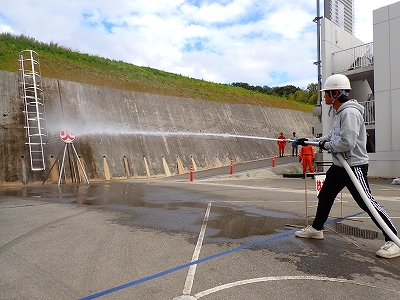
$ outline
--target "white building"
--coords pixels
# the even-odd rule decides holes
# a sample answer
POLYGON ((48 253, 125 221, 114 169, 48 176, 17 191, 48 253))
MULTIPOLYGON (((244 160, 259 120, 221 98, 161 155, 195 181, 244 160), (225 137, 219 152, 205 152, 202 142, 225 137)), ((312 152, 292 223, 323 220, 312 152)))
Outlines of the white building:
MULTIPOLYGON (((368 149, 370 161, 369 175, 375 177, 400 177, 400 171, 400 1, 373 11, 373 42, 366 44, 337 24, 327 18, 321 19, 321 52, 322 84, 328 76, 338 73, 347 75, 351 81, 352 91, 349 98, 356 98, 365 108, 365 120, 369 137, 368 149)), ((333 118, 328 116, 329 106, 325 105, 322 98, 321 115, 321 124, 316 124, 314 133, 326 135, 331 128, 333 118)), ((324 154, 324 160, 330 160, 328 154, 324 154)))
POLYGON ((324 0, 324 16, 338 25, 351 34, 354 34, 355 28, 355 17, 354 0, 324 0))

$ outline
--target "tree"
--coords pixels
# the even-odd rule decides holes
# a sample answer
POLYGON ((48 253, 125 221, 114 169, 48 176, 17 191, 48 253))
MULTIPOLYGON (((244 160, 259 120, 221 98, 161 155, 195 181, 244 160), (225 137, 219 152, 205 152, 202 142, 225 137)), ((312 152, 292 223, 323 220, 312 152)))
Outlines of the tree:
POLYGON ((307 85, 307 90, 309 94, 309 96, 313 95, 314 93, 318 93, 318 85, 316 83, 312 83, 307 85))
POLYGON ((250 85, 246 83, 241 82, 231 83, 232 86, 239 87, 256 92, 272 95, 280 97, 284 97, 290 100, 298 102, 312 104, 316 105, 318 98, 318 85, 315 83, 308 84, 306 89, 304 90, 300 88, 293 85, 279 86, 274 87, 262 86, 264 87, 250 85))
POLYGON ((316 105, 318 101, 318 92, 319 94, 318 88, 318 84, 316 83, 312 83, 307 86, 308 96, 309 100, 308 103, 316 105))

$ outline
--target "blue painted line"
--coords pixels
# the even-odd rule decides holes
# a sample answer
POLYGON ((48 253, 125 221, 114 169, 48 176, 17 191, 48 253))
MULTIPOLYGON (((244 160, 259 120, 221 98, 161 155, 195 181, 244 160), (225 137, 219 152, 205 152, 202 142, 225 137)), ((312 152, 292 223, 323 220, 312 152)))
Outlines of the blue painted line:
POLYGON ((325 222, 324 225, 329 225, 335 223, 336 223, 342 220, 351 218, 352 217, 357 216, 366 212, 363 211, 361 212, 360 212, 350 215, 346 216, 346 217, 334 219, 330 221, 325 222))
MULTIPOLYGON (((197 264, 225 255, 241 250, 253 247, 262 244, 270 242, 292 235, 297 229, 293 229, 286 233, 281 234, 271 237, 267 239, 248 244, 243 245, 239 247, 228 250, 209 256, 175 267, 140 279, 112 288, 79 299, 81 300, 88 300, 93 299, 127 288, 165 275, 188 267, 192 265, 197 264)), ((341 218, 336 219, 326 222, 325 225, 336 223, 342 220, 346 219, 365 213, 364 211, 358 213, 341 218)))

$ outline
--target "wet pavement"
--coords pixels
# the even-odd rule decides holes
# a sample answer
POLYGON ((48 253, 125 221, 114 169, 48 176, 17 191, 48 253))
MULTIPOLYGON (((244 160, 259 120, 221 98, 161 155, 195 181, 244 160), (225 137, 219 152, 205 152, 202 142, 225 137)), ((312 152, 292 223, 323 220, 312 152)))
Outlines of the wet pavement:
MULTIPOLYGON (((335 203, 322 240, 298 239, 293 232, 306 224, 306 195, 309 215, 314 215, 317 198, 313 179, 307 179, 307 194, 303 178, 284 178, 270 172, 270 160, 235 165, 235 173, 230 176, 228 167, 194 173, 194 181, 190 183, 188 174, 163 178, 120 180, 77 185, 63 184, 59 187, 55 184, 20 186, 0 186, 0 265, 0 299, 234 299, 400 299, 400 258, 382 259, 375 256, 375 252, 383 244, 382 235, 367 215, 362 213, 346 191, 342 195, 342 202, 335 203), (338 216, 354 216, 348 220, 336 220, 338 216)), ((400 229, 400 186, 391 184, 389 179, 370 179, 371 189, 378 202, 385 206, 396 227, 400 229)), ((292 163, 291 158, 279 159, 276 164, 292 163)))

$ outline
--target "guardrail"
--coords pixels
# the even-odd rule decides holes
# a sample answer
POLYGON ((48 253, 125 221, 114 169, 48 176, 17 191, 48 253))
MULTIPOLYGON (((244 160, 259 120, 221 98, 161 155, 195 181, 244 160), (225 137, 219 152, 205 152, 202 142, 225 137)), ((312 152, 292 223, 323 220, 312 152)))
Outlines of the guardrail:
POLYGON ((332 53, 333 57, 333 73, 343 73, 343 72, 371 66, 374 64, 373 45, 372 42, 366 44, 332 53))
POLYGON ((373 100, 370 101, 360 102, 361 105, 364 106, 364 123, 367 125, 374 125, 375 123, 375 101, 373 100))

